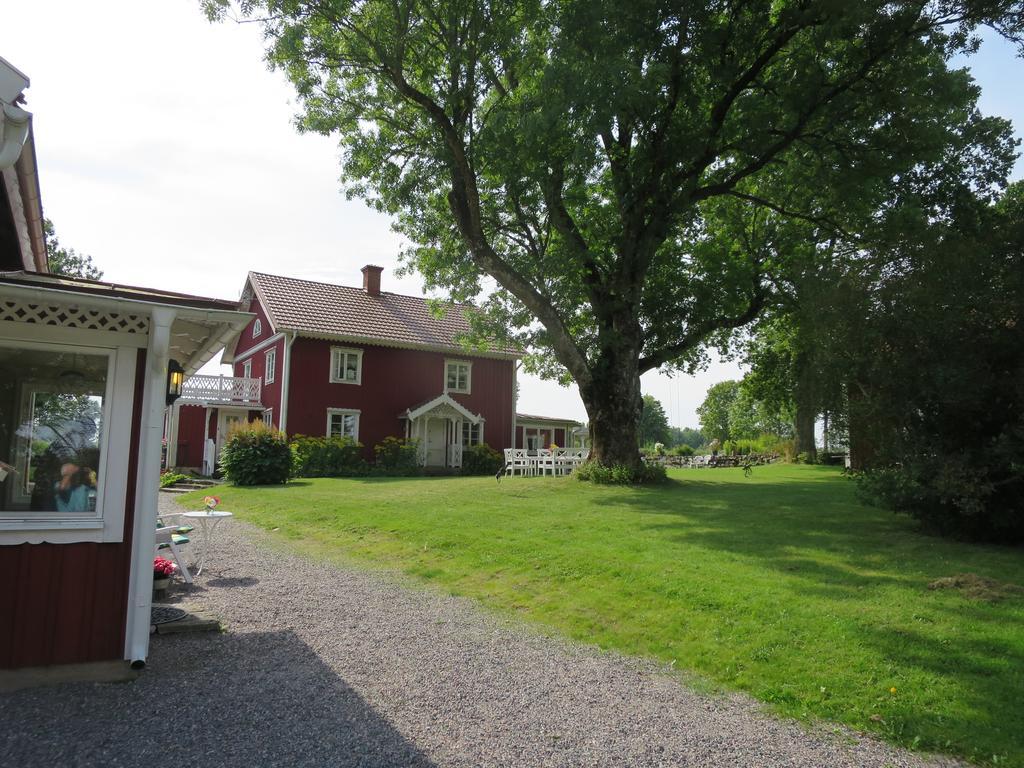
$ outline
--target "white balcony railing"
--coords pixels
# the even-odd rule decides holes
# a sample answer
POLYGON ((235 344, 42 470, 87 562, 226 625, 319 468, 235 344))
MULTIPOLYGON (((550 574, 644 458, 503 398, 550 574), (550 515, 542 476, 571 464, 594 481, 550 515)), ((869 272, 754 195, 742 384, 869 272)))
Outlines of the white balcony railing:
POLYGON ((188 402, 199 402, 260 405, 261 379, 210 375, 194 375, 184 380, 182 387, 181 400, 188 402))

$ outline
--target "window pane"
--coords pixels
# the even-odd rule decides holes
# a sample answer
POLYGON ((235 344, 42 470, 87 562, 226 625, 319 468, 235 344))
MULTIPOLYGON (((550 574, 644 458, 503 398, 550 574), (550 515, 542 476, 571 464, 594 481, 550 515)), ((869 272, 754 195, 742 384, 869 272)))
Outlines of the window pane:
POLYGON ((345 354, 345 365, 346 379, 354 382, 357 378, 357 363, 358 359, 356 355, 352 354, 345 354))
POLYGON ((101 481, 101 442, 103 431, 103 410, 109 358, 105 355, 79 354, 62 350, 22 349, 0 346, 0 511, 26 510, 43 512, 86 513, 95 511, 101 481))

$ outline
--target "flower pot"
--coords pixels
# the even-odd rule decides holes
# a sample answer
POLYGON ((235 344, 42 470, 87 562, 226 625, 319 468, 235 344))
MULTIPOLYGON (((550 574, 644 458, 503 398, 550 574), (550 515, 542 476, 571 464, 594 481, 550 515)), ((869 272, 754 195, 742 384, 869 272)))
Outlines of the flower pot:
POLYGON ((161 598, 165 596, 171 580, 170 577, 160 577, 158 578, 154 578, 153 585, 154 598, 161 598))

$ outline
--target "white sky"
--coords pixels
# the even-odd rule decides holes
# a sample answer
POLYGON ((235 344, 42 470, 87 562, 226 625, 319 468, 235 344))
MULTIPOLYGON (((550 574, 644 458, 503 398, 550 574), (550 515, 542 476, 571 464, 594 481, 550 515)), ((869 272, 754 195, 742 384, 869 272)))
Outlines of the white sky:
MULTIPOLYGON (((0 54, 31 78, 28 108, 33 112, 44 206, 63 244, 92 255, 107 280, 232 299, 240 294, 246 272, 254 270, 360 286, 360 268, 369 262, 385 266, 383 289, 421 296, 420 280, 394 277, 399 241, 385 218, 340 194, 338 152, 334 139, 297 133, 292 126, 296 100, 283 75, 266 70, 260 33, 256 25, 208 24, 195 0, 104 0, 97 2, 35 0, 4 4, 0 54)), ((983 89, 982 108, 1024 126, 1024 107, 1017 86, 1024 68, 1008 45, 990 42, 971 65, 983 89)), ((698 376, 669 378, 652 372, 643 377, 643 390, 661 400, 674 426, 697 426, 695 411, 710 384, 741 375, 735 363, 719 363, 698 376)), ((576 389, 520 375, 520 412, 587 419, 576 389)))

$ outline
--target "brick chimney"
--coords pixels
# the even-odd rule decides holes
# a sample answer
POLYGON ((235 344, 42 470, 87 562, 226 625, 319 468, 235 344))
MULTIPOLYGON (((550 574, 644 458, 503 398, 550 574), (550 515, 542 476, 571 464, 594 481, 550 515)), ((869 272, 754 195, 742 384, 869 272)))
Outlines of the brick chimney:
POLYGON ((367 295, 374 296, 380 295, 381 274, 384 268, 373 265, 366 265, 361 269, 363 276, 363 289, 367 295))

